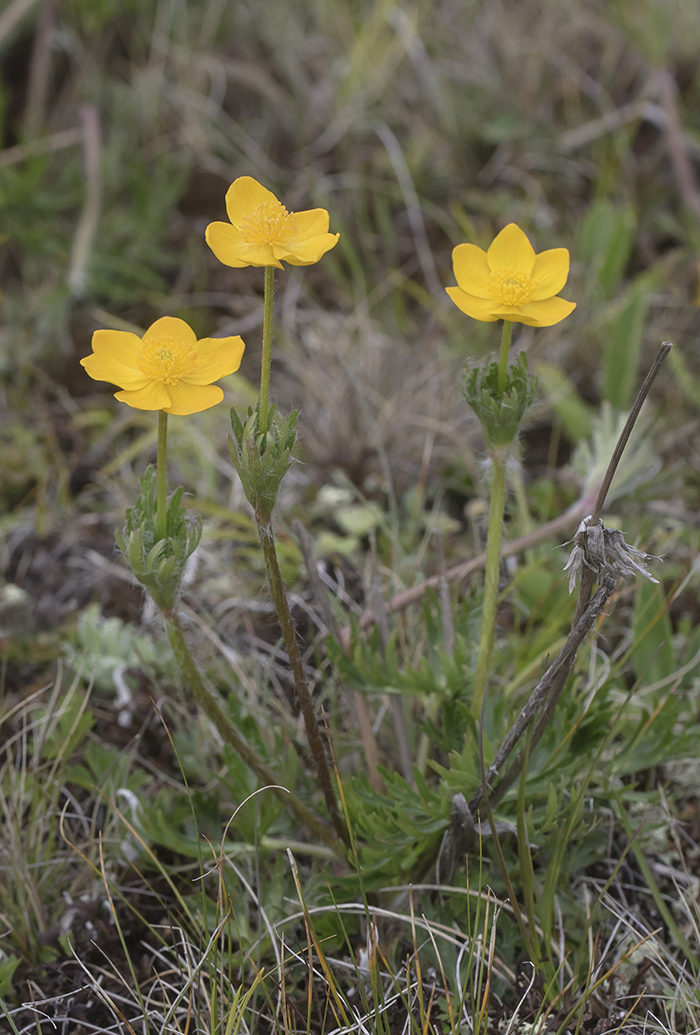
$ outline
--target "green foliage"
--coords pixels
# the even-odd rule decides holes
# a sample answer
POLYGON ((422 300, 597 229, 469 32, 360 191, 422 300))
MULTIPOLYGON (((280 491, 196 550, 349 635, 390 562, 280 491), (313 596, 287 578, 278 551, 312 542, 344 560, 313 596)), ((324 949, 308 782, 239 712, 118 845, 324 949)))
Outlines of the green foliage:
MULTIPOLYGON (((7 955, 3 954, 0 958, 0 997, 4 998, 9 996, 12 988, 12 982, 13 976, 20 962, 19 957, 12 955, 7 955)), ((3 1005, 0 1001, 0 1009, 3 1005)))
POLYGON ((654 684, 666 679, 674 671, 674 653, 672 643, 673 632, 662 587, 642 579, 638 586, 632 630, 634 638, 634 645, 630 654, 630 660, 637 678, 644 685, 654 684))
POLYGON ((600 197, 593 202, 579 226, 577 238, 577 258, 585 266, 587 279, 605 299, 611 299, 619 292, 632 251, 637 224, 637 219, 634 209, 628 204, 615 204, 610 198, 600 197))
POLYGON ((575 443, 590 436, 595 412, 592 407, 583 400, 571 380, 559 367, 540 360, 535 366, 539 382, 550 404, 554 410, 568 437, 575 443))
POLYGON ((112 745, 93 740, 86 745, 81 753, 82 763, 75 765, 67 766, 65 770, 65 779, 86 790, 103 792, 106 800, 116 800, 117 791, 137 792, 149 782, 149 777, 144 771, 134 767, 134 759, 132 753, 123 751, 112 745))
POLYGON ((92 604, 80 613, 77 624, 77 646, 67 645, 66 656, 74 668, 80 669, 93 680, 95 687, 102 690, 112 690, 114 686, 114 672, 136 665, 147 667, 150 671, 167 672, 169 667, 174 673, 174 668, 151 637, 138 630, 136 626, 115 616, 104 618, 98 604, 92 604))
POLYGON ((604 368, 604 396, 618 410, 629 409, 638 383, 639 358, 645 321, 649 305, 652 278, 646 274, 637 278, 626 293, 622 304, 605 329, 604 368))
MULTIPOLYGON (((140 297, 149 299, 168 295, 168 280, 183 260, 182 254, 166 245, 168 217, 186 188, 190 170, 178 154, 164 154, 154 162, 137 153, 129 153, 128 133, 114 135, 106 159, 106 185, 112 195, 112 202, 106 209, 102 218, 99 244, 90 262, 90 290, 95 297, 107 299, 109 305, 122 306, 140 297)), ((115 107, 120 99, 115 95, 115 107)))
POLYGON ((71 756, 83 743, 94 723, 94 715, 86 706, 87 699, 76 693, 70 693, 64 698, 60 707, 54 711, 50 708, 39 712, 39 730, 34 738, 33 753, 42 760, 53 760, 71 756))
MULTIPOLYGON (((602 405, 594 421, 590 439, 579 441, 573 456, 572 467, 582 479, 586 494, 596 493, 606 469, 616 443, 622 431, 627 415, 615 411, 607 399, 602 405)), ((637 422, 625 450, 624 461, 619 467, 607 497, 608 506, 621 497, 646 484, 650 483, 658 473, 660 465, 657 444, 643 418, 637 422)))
POLYGON ((689 368, 683 352, 680 348, 673 348, 669 354, 668 361, 673 372, 678 386, 683 393, 696 408, 700 409, 700 380, 694 376, 689 368))
POLYGON ((419 774, 415 774, 416 786, 412 787, 398 774, 384 771, 386 795, 374 791, 364 776, 353 779, 344 789, 351 829, 359 847, 362 884, 369 890, 386 883, 406 880, 435 855, 441 836, 447 825, 448 802, 444 794, 436 793, 419 774))
POLYGON ((67 0, 66 7, 71 16, 76 19, 79 28, 88 35, 93 35, 108 29, 117 15, 121 20, 125 17, 133 17, 136 13, 144 21, 152 16, 157 6, 152 0, 121 0, 116 7, 112 0, 67 0))

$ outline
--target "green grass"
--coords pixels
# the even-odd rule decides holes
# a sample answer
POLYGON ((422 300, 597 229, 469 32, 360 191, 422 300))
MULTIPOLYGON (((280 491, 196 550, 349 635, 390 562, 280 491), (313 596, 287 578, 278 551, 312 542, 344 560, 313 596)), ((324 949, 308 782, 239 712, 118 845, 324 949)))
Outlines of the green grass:
MULTIPOLYGON (((699 1027, 697 904, 698 615, 696 601, 698 247, 697 189, 678 165, 678 147, 697 165, 700 27, 694 0, 598 3, 316 2, 63 3, 58 10, 13 0, 0 16, 0 551, 6 582, 0 600, 0 1004, 10 1031, 44 1032, 63 1015, 110 1032, 397 1032, 588 1031, 602 1017, 608 1031, 691 1032, 699 1027), (199 335, 240 333, 248 345, 240 373, 225 384, 227 402, 243 408, 255 399, 262 314, 262 273, 221 267, 204 244, 204 226, 224 216, 223 194, 236 175, 254 175, 293 209, 326 206, 341 242, 319 264, 278 276, 272 393, 283 412, 300 407, 301 449, 277 505, 278 543, 314 700, 328 727, 355 854, 335 859, 249 771, 188 700, 158 620, 115 552, 113 536, 156 449, 153 415, 120 408, 79 366, 95 327, 144 328, 163 314, 189 319, 199 335), (504 533, 509 541, 563 514, 607 461, 621 417, 663 339, 676 343, 610 496, 605 521, 652 555, 660 586, 620 583, 601 626, 586 640, 545 736, 530 754, 523 774, 447 872, 439 850, 458 794, 470 798, 507 729, 566 635, 573 613, 558 547, 576 528, 531 546, 503 566, 497 639, 480 744, 469 704, 482 601, 479 572, 384 615, 378 629, 358 630, 362 613, 483 550, 488 474, 480 431, 460 392, 462 365, 496 349, 492 327, 467 320, 447 300, 452 248, 466 239, 483 247, 510 220, 524 228, 537 248, 568 247, 573 263, 565 292, 578 308, 558 327, 515 331, 542 383, 520 444, 521 477, 512 476, 504 533), (308 575, 293 521, 312 532, 323 590, 308 575), (674 78, 680 137, 661 84, 663 68, 674 78)), ((170 479, 205 526, 182 606, 187 638, 201 672, 242 734, 289 789, 326 821, 269 601, 254 526, 226 452, 226 406, 171 422, 170 479)))

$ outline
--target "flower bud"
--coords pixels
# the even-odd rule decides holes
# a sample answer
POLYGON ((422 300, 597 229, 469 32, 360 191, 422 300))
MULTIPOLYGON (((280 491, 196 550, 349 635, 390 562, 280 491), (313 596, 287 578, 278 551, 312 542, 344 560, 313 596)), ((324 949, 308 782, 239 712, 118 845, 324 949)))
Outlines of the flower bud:
POLYGON ((187 516, 181 504, 182 488, 178 488, 168 502, 166 513, 166 537, 158 540, 156 530, 156 481, 154 468, 149 467, 141 480, 141 489, 133 508, 127 510, 125 527, 121 533, 116 533, 117 544, 124 554, 135 577, 147 590, 160 610, 167 614, 173 610, 179 595, 185 564, 198 545, 201 537, 201 520, 187 516))
POLYGON ((521 352, 514 363, 508 366, 507 379, 503 392, 498 387, 499 364, 495 361, 478 366, 466 367, 463 376, 463 393, 467 402, 480 420, 485 440, 491 449, 507 448, 516 436, 524 416, 534 397, 538 386, 537 378, 528 371, 526 352, 521 352))
POLYGON ((259 431, 259 409, 248 409, 245 426, 234 408, 231 412, 232 435, 229 439, 229 452, 248 500, 254 510, 257 523, 263 526, 269 525, 275 505, 280 484, 284 476, 294 462, 293 451, 296 441, 296 427, 298 411, 293 411, 287 418, 277 418, 274 407, 270 409, 268 430, 264 434, 259 431))

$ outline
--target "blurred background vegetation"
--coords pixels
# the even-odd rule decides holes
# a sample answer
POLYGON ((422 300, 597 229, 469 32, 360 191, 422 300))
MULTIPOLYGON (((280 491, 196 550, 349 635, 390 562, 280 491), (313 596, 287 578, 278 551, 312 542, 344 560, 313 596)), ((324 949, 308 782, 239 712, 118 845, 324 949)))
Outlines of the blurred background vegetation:
MULTIPOLYGON (((258 378, 262 299, 261 271, 222 268, 203 243, 206 223, 224 217, 225 189, 240 174, 257 177, 292 210, 325 206, 341 242, 319 264, 278 275, 273 390, 282 408, 300 407, 303 459, 288 480, 279 529, 287 577, 304 600, 304 565, 286 522, 297 516, 312 530, 340 601, 356 616, 368 602, 372 543, 387 596, 437 569, 436 532, 451 564, 480 549, 484 530, 482 444, 460 392, 462 365, 495 347, 493 327, 468 321, 447 299, 452 247, 465 239, 486 247, 503 224, 517 221, 537 248, 568 247, 573 264, 564 296, 578 303, 571 318, 551 329, 517 328, 516 348, 526 348, 542 387, 522 443, 522 489, 509 514, 511 535, 557 516, 578 497, 582 478, 569 463, 576 447, 597 434, 604 454, 617 415, 627 408, 662 339, 676 345, 649 405, 653 425, 629 483, 647 481, 621 515, 652 553, 665 555, 664 587, 620 604, 637 637, 654 624, 651 641, 613 637, 621 683, 627 687, 649 670, 650 685, 696 656, 699 623, 693 564, 698 552, 700 333, 700 16, 696 0, 255 0, 6 0, 0 14, 0 560, 6 581, 0 602, 3 713, 16 716, 17 701, 63 709, 35 751, 41 772, 65 761, 75 787, 140 790, 155 765, 178 771, 167 740, 149 713, 149 693, 177 682, 114 548, 113 534, 156 447, 153 415, 122 408, 78 366, 96 327, 145 328, 161 314, 183 317, 203 335, 241 334, 248 345, 240 373, 226 380, 228 402, 250 403, 258 378), (87 713, 73 690, 33 702, 58 665, 94 679, 95 712, 87 713), (139 728, 147 733, 150 768, 115 773, 119 753, 139 728), (116 724, 114 670, 129 665, 135 713, 116 724)), ((171 422, 171 471, 207 524, 188 603, 201 634, 223 643, 212 678, 239 680, 246 733, 296 773, 284 675, 279 669, 254 532, 226 453, 226 406, 171 422), (259 694, 262 683, 273 690, 275 724, 259 694)), ((516 582, 524 626, 513 625, 506 671, 512 689, 555 641, 568 615, 558 554, 549 553, 516 582)), ((64 905, 54 886, 37 886, 33 868, 60 852, 55 834, 33 846, 17 886, 33 890, 32 920, 12 943, 14 966, 40 966, 64 905)), ((400 631, 398 651, 409 675, 378 671, 371 657, 335 658, 346 685, 381 695, 391 680, 407 695, 435 692, 414 648, 423 639, 421 614, 400 631)), ((425 787, 421 813, 373 863, 383 880, 400 853, 406 879, 425 872, 424 853, 446 823, 445 803, 425 787)), ((187 858, 197 854, 187 836, 188 808, 165 778, 157 789, 171 798, 149 820, 148 838, 187 858)), ((225 782, 214 792, 197 789, 200 821, 216 840, 222 805, 254 786, 238 762, 227 757, 225 782)), ((652 751, 630 739, 618 777, 661 762, 680 721, 675 712, 652 751)), ((207 734, 188 728, 175 744, 184 772, 206 784, 207 734)), ((435 704, 414 746, 423 770, 432 736, 443 764, 455 746, 434 727, 435 704)), ((340 695, 333 734, 350 770, 357 737, 340 695)), ((265 821, 243 812, 238 831, 246 844, 280 820, 270 801, 265 821)), ((61 890, 78 894, 84 875, 70 855, 61 890)), ((430 658, 451 688, 463 675, 433 651, 430 658)), ((0 898, 5 917, 26 915, 26 902, 0 898)), ((315 686, 330 680, 328 662, 315 659, 315 686)), ((441 772, 451 794, 462 786, 454 768, 441 772)), ((379 800, 357 790, 357 815, 379 800)), ((61 795, 43 802, 47 831, 61 795)), ((474 624, 467 614, 461 633, 468 644, 474 624)), ((683 802, 696 822, 696 792, 683 802)), ((395 814, 381 834, 389 842, 395 814)))
MULTIPOLYGON (((452 281, 450 250, 462 239, 486 245, 500 226, 514 220, 528 232, 538 248, 566 245, 573 255, 568 294, 579 302, 575 316, 560 327, 520 340, 544 366, 543 386, 556 402, 572 388, 594 406, 603 396, 623 410, 638 380, 638 369, 663 337, 674 340, 692 372, 697 315, 700 201, 694 172, 698 149, 698 13, 693 0, 566 4, 539 2, 294 3, 152 2, 13 2, 1 14, 0 201, 2 208, 2 376, 9 392, 6 410, 32 419, 3 419, 6 454, 2 506, 46 500, 54 514, 92 474, 84 446, 100 431, 115 445, 99 395, 77 365, 96 326, 119 320, 142 327, 166 312, 191 319, 200 333, 237 332, 250 341, 242 375, 255 385, 261 285, 254 270, 234 275, 211 257, 201 237, 207 221, 222 217, 225 189, 238 174, 254 174, 292 208, 324 205, 342 234, 340 247, 319 267, 293 271, 279 282, 277 384, 282 403, 300 403, 312 472, 342 468, 362 490, 383 488, 377 455, 379 441, 402 491, 417 480, 428 434, 430 474, 463 462, 466 415, 450 369, 492 345, 488 327, 465 321, 452 311, 442 288, 452 281)), ((564 427, 574 436, 586 429, 585 406, 572 406, 564 427)))

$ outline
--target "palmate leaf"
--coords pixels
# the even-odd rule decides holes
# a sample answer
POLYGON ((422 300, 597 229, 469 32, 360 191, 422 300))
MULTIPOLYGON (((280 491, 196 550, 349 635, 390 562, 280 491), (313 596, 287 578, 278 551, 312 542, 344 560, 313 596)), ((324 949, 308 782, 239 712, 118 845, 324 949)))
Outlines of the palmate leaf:
MULTIPOLYGON (((626 414, 616 413, 608 402, 604 401, 598 415, 594 418, 591 438, 578 443, 572 461, 572 467, 584 480, 586 494, 596 491, 606 469, 612 452, 626 420, 626 414)), ((638 421, 625 449, 624 463, 620 465, 607 497, 607 505, 652 479, 658 472, 661 466, 657 450, 652 437, 648 432, 648 425, 643 416, 638 421)))
POLYGON ((472 644, 463 636, 456 632, 453 652, 447 652, 436 642, 428 641, 425 654, 408 664, 399 655, 399 631, 393 631, 384 650, 380 649, 378 632, 375 628, 369 639, 355 639, 348 656, 337 643, 329 641, 328 649, 345 683, 350 687, 365 693, 378 693, 395 692, 423 696, 438 694, 443 700, 465 695, 466 675, 471 664, 472 644))

